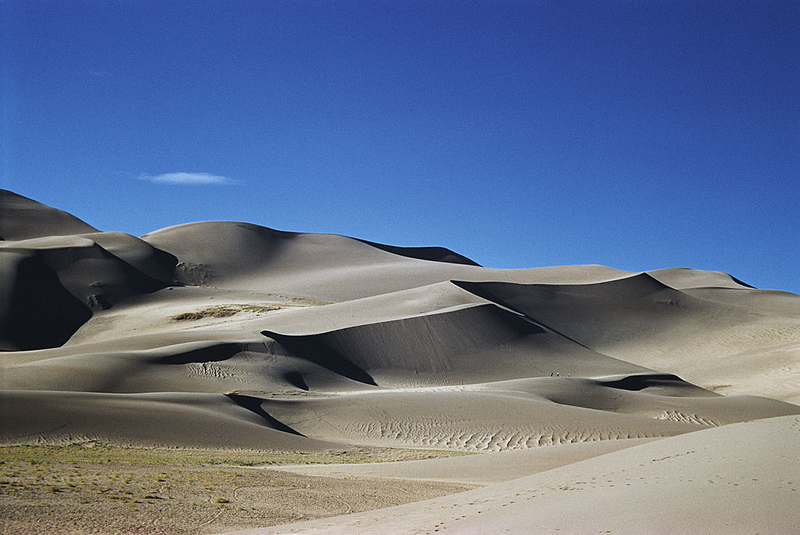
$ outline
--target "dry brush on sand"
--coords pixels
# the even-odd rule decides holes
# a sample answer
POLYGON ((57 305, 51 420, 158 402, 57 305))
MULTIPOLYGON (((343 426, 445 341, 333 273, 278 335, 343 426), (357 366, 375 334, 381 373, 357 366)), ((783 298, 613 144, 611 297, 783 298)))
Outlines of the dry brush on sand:
MULTIPOLYGON (((205 524, 206 532, 281 525, 300 517, 263 513, 305 503, 302 491, 271 488, 269 481, 302 481, 343 507, 319 507, 303 520, 375 508, 379 510, 275 528, 276 532, 494 531, 553 532, 793 531, 800 523, 796 507, 800 477, 800 296, 755 289, 724 273, 677 269, 630 273, 595 265, 513 270, 487 269, 448 249, 394 247, 335 235, 288 233, 245 223, 205 222, 170 227, 139 237, 97 230, 69 214, 9 192, 0 192, 0 397, 2 442, 9 445, 105 444, 142 451, 168 447, 179 458, 186 450, 304 452, 337 465, 275 467, 247 473, 250 505, 236 510, 229 491, 200 500, 221 522, 205 524), (436 460, 382 455, 380 464, 353 464, 337 454, 366 448, 430 450, 460 455, 436 460), (374 489, 368 500, 358 487, 374 489)), ((180 523, 167 518, 191 513, 189 479, 172 485, 181 507, 171 507, 137 477, 177 462, 167 459, 124 467, 132 486, 114 490, 123 500, 97 500, 70 488, 65 464, 51 466, 59 482, 9 458, 3 466, 4 532, 31 532, 41 518, 65 519, 46 528, 82 534, 93 525, 102 531, 180 532, 180 523), (98 522, 126 512, 128 507, 148 511, 141 527, 98 522), (51 512, 77 499, 72 517, 51 512)), ((124 461, 101 465, 75 461, 72 484, 91 490, 93 481, 124 461)), ((228 478, 231 467, 196 466, 192 470, 228 478)))

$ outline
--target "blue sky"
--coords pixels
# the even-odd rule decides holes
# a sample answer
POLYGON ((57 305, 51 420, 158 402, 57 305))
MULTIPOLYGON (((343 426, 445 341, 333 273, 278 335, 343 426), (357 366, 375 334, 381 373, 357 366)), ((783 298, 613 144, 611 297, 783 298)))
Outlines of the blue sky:
POLYGON ((444 245, 486 266, 507 268, 596 263, 633 271, 679 266, 726 271, 754 286, 800 292, 800 5, 797 1, 448 1, 272 1, 268 2, 32 1, 0 1, 2 60, 2 187, 68 211, 99 228, 141 234, 171 225, 198 220, 241 220, 283 230, 338 233, 395 245, 444 245))

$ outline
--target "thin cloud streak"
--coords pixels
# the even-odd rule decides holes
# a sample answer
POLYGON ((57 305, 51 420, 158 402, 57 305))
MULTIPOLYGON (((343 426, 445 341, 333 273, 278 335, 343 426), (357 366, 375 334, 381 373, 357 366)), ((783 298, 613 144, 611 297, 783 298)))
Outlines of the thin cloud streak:
POLYGON ((157 175, 140 175, 139 179, 155 183, 179 185, 226 185, 235 183, 235 181, 227 177, 205 173, 193 173, 179 172, 177 173, 168 173, 157 175))

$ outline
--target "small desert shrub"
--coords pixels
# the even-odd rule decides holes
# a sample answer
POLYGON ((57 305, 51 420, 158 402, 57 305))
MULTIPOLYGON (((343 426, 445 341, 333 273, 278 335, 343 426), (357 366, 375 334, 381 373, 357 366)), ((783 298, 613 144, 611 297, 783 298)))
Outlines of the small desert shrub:
POLYGON ((203 318, 204 316, 199 313, 195 312, 187 312, 185 313, 179 314, 172 317, 173 320, 181 321, 188 320, 198 320, 203 318))

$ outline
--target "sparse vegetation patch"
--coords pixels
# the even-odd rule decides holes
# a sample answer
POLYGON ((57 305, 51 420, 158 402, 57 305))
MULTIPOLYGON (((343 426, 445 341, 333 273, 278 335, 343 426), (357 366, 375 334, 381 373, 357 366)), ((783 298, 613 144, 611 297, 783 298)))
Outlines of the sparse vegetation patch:
MULTIPOLYGON (((93 442, 80 444, 52 445, 12 445, 0 446, 0 473, 6 473, 9 463, 18 462, 28 466, 50 465, 54 463, 89 463, 123 465, 160 465, 205 466, 225 465, 238 466, 259 466, 297 464, 343 464, 416 460, 466 455, 470 453, 451 451, 354 446, 346 450, 315 452, 255 450, 216 450, 202 449, 125 447, 93 442)), ((168 471, 156 471, 151 477, 157 480, 168 478, 168 471)), ((111 473, 109 477, 117 478, 119 474, 111 473)))
POLYGON ((283 307, 276 305, 249 305, 251 304, 241 305, 237 304, 235 305, 220 305, 211 307, 207 307, 200 310, 186 312, 172 316, 172 319, 178 321, 194 321, 206 318, 224 318, 233 316, 242 312, 261 314, 277 310, 283 307))
POLYGON ((262 468, 271 464, 359 462, 435 457, 449 452, 361 448, 332 452, 287 452, 118 447, 94 443, 56 446, 0 446, 0 524, 3 534, 88 533, 215 533, 228 530, 261 527, 382 507, 467 490, 468 486, 439 483, 388 480, 344 479, 301 475, 262 468))

